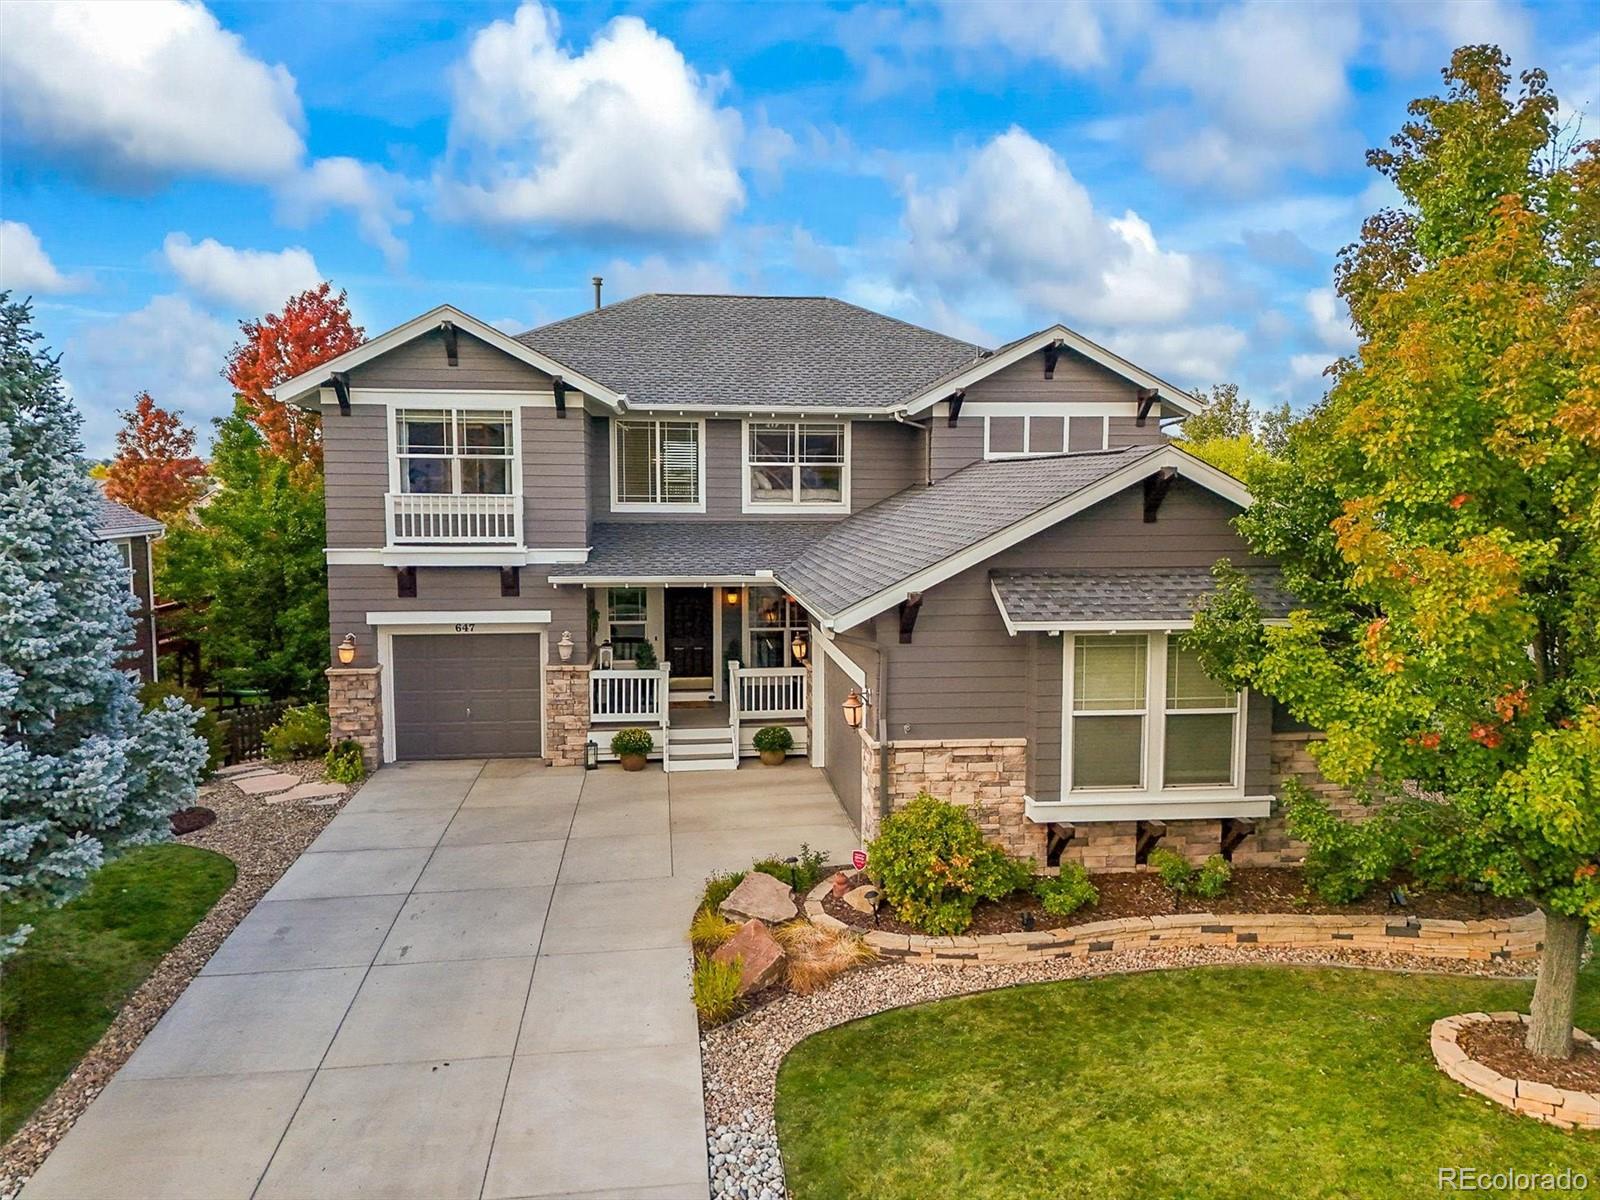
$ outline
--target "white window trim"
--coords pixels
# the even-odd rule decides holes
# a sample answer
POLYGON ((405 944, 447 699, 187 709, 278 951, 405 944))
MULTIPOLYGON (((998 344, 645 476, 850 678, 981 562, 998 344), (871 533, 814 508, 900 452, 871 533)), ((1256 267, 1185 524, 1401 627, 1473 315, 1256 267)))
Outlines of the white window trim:
POLYGON ((473 495, 455 490, 444 493, 410 493, 401 491, 401 457, 397 428, 401 415, 407 411, 448 413, 452 423, 452 452, 443 455, 421 454, 407 457, 437 458, 450 463, 452 490, 460 486, 460 462, 465 458, 480 457, 497 461, 503 459, 508 462, 508 472, 511 489, 508 493, 484 493, 523 499, 521 413, 513 406, 467 403, 458 398, 451 402, 389 408, 386 415, 388 430, 389 464, 389 491, 391 495, 443 495, 454 496, 473 495), (509 456, 493 455, 477 456, 463 455, 455 441, 459 435, 459 419, 462 413, 508 413, 511 436, 509 456))
MULTIPOLYGON (((1169 787, 1160 785, 1164 775, 1165 721, 1167 706, 1166 667, 1169 633, 1152 631, 1147 636, 1144 747, 1142 766, 1143 785, 1136 788, 1105 788, 1074 790, 1072 783, 1072 744, 1076 633, 1063 635, 1063 656, 1061 799, 1052 806, 1068 812, 1085 805, 1093 808, 1147 801, 1161 801, 1174 804, 1245 800, 1245 749, 1248 720, 1248 692, 1238 692, 1229 785, 1204 784, 1169 787)), ((1181 710, 1185 712, 1203 712, 1208 710, 1181 710)), ((1123 819, 1098 816, 1093 819, 1123 819)))
POLYGON ((760 418, 748 418, 741 421, 740 434, 741 445, 740 462, 742 485, 742 512, 746 515, 812 513, 848 513, 851 508, 852 421, 845 419, 826 419, 779 416, 760 418), (843 459, 841 475, 841 500, 837 502, 804 502, 796 500, 786 503, 758 502, 753 499, 751 487, 750 426, 771 424, 806 425, 841 425, 843 429, 843 459))
POLYGON ((659 415, 610 419, 609 438, 610 511, 619 512, 705 513, 707 492, 706 418, 659 415), (619 500, 618 447, 621 424, 658 424, 665 423, 694 423, 697 427, 698 474, 697 501, 693 503, 677 502, 624 502, 619 500))
POLYGON ((1035 457, 1109 450, 1109 416, 1104 414, 1082 413, 1035 413, 987 414, 983 416, 984 440, 984 460, 999 461, 1035 457), (991 421, 996 415, 1005 418, 1021 417, 1023 424, 1023 451, 995 451, 991 449, 990 435, 991 421), (1060 417, 1063 421, 1063 446, 1061 450, 1033 451, 1030 446, 1032 421, 1039 417, 1053 419, 1060 417), (1101 422, 1100 445, 1088 449, 1070 450, 1070 422, 1074 420, 1097 419, 1101 422))

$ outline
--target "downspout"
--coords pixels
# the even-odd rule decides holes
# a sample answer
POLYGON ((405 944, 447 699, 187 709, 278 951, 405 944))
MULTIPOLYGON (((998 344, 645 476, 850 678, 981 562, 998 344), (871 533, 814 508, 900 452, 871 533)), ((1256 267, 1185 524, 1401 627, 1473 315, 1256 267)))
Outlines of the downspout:
POLYGON ((895 410, 892 414, 895 420, 899 423, 917 428, 923 431, 922 443, 923 447, 924 468, 923 473, 925 486, 932 483, 931 475, 932 431, 933 424, 931 418, 927 424, 917 421, 908 419, 901 410, 895 410))

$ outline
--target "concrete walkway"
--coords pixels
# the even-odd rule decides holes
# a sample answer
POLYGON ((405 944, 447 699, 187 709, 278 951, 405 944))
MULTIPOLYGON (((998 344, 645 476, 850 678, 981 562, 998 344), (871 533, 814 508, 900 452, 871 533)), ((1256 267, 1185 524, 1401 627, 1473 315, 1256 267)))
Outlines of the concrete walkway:
POLYGON ((855 836, 821 774, 801 764, 691 775, 547 768, 535 762, 499 761, 403 764, 382 770, 364 787, 229 938, 29 1183, 23 1200, 296 1200, 605 1197, 617 1200, 702 1200, 708 1190, 697 1029, 689 994, 686 926, 705 875, 809 844, 843 860, 855 836))

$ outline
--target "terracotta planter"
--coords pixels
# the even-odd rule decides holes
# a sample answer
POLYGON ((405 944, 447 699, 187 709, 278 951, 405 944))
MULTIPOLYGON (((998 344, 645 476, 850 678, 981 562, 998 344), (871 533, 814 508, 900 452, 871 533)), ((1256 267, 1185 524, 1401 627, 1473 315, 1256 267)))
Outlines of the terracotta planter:
POLYGON ((619 760, 624 770, 636 772, 644 769, 647 764, 647 755, 639 753, 619 755, 619 760))
POLYGON ((787 756, 785 751, 777 750, 763 750, 759 752, 760 761, 767 766, 780 766, 784 764, 787 756))

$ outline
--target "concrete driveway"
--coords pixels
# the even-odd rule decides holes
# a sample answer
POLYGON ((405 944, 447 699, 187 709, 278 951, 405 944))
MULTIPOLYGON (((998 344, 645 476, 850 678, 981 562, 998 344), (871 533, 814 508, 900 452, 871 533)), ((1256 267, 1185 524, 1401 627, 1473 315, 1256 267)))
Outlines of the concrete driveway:
POLYGON ((719 773, 594 772, 499 760, 395 765, 376 774, 239 926, 28 1184, 23 1200, 204 1200, 588 1197, 695 1200, 708 1194, 698 1039, 688 988, 687 924, 704 875, 808 843, 844 860, 855 834, 820 773, 800 763, 719 773))

